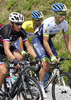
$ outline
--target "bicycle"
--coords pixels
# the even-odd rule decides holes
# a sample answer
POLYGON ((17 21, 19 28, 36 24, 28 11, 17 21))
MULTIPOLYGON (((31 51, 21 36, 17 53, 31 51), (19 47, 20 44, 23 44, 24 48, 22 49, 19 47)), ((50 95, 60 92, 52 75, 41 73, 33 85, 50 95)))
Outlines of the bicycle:
MULTIPOLYGON (((68 73, 71 75, 71 67, 70 65, 68 73)), ((68 79, 68 82, 71 89, 71 80, 68 79)))
MULTIPOLYGON (((2 90, 2 94, 0 94, 0 100, 13 100, 13 99, 17 94, 17 100, 21 100, 22 97, 22 100, 39 100, 41 96, 41 100, 43 100, 43 95, 40 87, 37 81, 32 77, 27 75, 24 69, 25 65, 25 62, 27 61, 22 61, 19 63, 21 67, 19 70, 19 73, 17 78, 15 82, 14 81, 14 85, 13 83, 11 88, 8 88, 7 86, 6 77, 4 80, 4 84, 3 82, 4 87, 4 91, 2 87, 2 89, 1 92, 2 90)), ((8 69, 8 75, 7 73, 8 77, 10 75, 9 70, 14 69, 16 68, 12 67, 9 67, 11 62, 9 59, 8 61, 5 57, 5 61, 7 61, 8 69)), ((12 73, 15 74, 15 73, 16 72, 12 73)))
MULTIPOLYGON (((69 85, 68 80, 71 80, 71 75, 68 72, 65 72, 60 69, 60 63, 58 63, 55 65, 56 66, 56 69, 54 70, 54 74, 52 76, 54 76, 56 74, 56 77, 54 79, 52 84, 52 98, 53 98, 53 100, 59 100, 60 99, 60 100, 63 100, 64 99, 64 100, 70 100, 71 99, 71 88, 70 88, 70 85, 69 85), (57 90, 56 90, 58 88, 59 90, 58 92, 59 92, 57 96, 57 90), (56 73, 57 73, 57 74, 56 73)), ((60 61, 63 61, 63 60, 71 60, 70 58, 60 58, 60 61)))
MULTIPOLYGON (((70 100, 71 98, 71 91, 70 87, 68 83, 68 80, 71 80, 71 77, 69 73, 67 72, 62 71, 60 67, 60 63, 55 63, 57 64, 50 63, 50 66, 54 65, 53 66, 55 67, 51 75, 46 83, 45 82, 44 88, 47 93, 47 88, 51 82, 52 84, 52 99, 55 100, 60 100, 58 99, 64 100, 62 99, 66 100, 70 100), (57 90, 56 92, 57 87, 56 89, 57 86, 60 92, 58 94, 57 96, 57 90), (69 93, 68 95, 66 94, 69 93), (59 96, 60 94, 60 98, 59 96), (67 95, 67 99, 66 97, 67 95)), ((29 67, 31 68, 27 69, 29 68, 26 68, 26 71, 30 71, 31 73, 28 75, 35 76, 35 73, 37 77, 36 78, 38 82, 39 80, 39 76, 36 74, 40 72, 36 70, 36 68, 29 67), (32 72, 34 75, 31 75, 32 72)), ((71 60, 70 58, 60 58, 60 62, 64 60, 71 60)), ((39 70, 39 67, 38 68, 39 70)))

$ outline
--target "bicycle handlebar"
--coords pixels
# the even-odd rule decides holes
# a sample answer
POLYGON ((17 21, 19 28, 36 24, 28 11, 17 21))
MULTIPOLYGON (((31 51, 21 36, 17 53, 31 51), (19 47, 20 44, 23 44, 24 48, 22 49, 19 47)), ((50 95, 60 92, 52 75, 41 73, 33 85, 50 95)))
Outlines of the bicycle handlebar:
MULTIPOLYGON (((60 57, 59 61, 67 60, 71 60, 71 58, 66 58, 60 57)), ((57 65, 61 63, 55 62, 57 63, 52 63, 52 62, 48 64, 53 65, 57 65)))
MULTIPOLYGON (((71 60, 71 58, 66 58, 60 57, 60 61, 67 60, 71 60)), ((37 63, 35 62, 30 62, 30 65, 35 65, 37 63)), ((51 64, 53 63, 48 63, 51 64)))
POLYGON ((60 61, 67 60, 71 60, 71 58, 64 58, 60 57, 60 61))
MULTIPOLYGON (((22 61, 18 64, 23 65, 28 65, 29 64, 31 66, 38 64, 34 61, 28 61, 24 60, 22 61)), ((71 58, 66 58, 60 57, 60 61, 67 60, 71 60, 71 58)), ((18 69, 17 69, 14 67, 8 67, 8 69, 16 69, 16 70, 13 74, 17 73, 18 69)), ((56 66, 60 64, 61 63, 55 62, 57 63, 48 63, 51 65, 55 65, 56 66)))

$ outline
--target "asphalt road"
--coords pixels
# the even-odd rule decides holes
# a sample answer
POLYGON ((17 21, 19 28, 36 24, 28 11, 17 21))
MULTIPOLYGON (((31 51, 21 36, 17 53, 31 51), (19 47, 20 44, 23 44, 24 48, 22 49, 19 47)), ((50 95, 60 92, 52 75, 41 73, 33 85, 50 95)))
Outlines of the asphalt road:
MULTIPOLYGON (((63 94, 59 93, 58 86, 56 86, 56 96, 57 96, 56 100, 64 100, 62 99, 67 100, 71 100, 71 89, 67 94, 63 94)), ((52 97, 52 85, 50 84, 47 90, 48 90, 47 95, 47 99, 44 100, 53 100, 52 97)), ((12 100, 17 100, 16 97, 12 100)), ((69 89, 68 86, 67 89, 69 89)), ((22 98, 21 100, 23 100, 22 98)))
MULTIPOLYGON (((51 84, 48 88, 47 98, 48 97, 47 99, 44 100, 52 100, 51 89, 51 84)), ((12 100, 17 100, 16 97, 12 100)), ((22 98, 21 100, 23 100, 22 98)))

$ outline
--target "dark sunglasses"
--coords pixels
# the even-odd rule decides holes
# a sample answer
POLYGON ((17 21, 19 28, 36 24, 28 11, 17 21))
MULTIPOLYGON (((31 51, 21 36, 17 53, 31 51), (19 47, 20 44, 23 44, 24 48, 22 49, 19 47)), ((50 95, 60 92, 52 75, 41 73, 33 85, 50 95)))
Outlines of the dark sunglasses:
POLYGON ((15 23, 17 26, 22 25, 22 23, 15 23))
POLYGON ((61 16, 66 16, 67 13, 63 13, 57 12, 57 14, 59 14, 61 16))
POLYGON ((39 22, 43 20, 44 19, 34 19, 39 22))

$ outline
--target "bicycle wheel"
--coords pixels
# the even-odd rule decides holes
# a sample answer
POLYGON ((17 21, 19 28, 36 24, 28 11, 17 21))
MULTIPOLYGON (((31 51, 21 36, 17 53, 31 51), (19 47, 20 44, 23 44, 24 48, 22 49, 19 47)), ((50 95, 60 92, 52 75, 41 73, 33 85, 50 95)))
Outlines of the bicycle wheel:
MULTIPOLYGON (((71 80, 68 79, 68 82, 71 89, 71 80)), ((71 76, 71 66, 68 72, 71 76)))
POLYGON ((33 77, 27 76, 26 76, 24 80, 24 82, 25 84, 22 83, 18 90, 19 93, 18 94, 20 95, 20 97, 19 95, 17 100, 39 100, 43 100, 43 96, 42 91, 38 83, 33 77), (19 98, 19 97, 22 98, 20 99, 19 98))
POLYGON ((12 100, 12 99, 7 91, 10 90, 5 86, 7 85, 3 83, 1 89, 1 93, 3 94, 0 94, 0 100, 12 100), (6 94, 6 92, 7 92, 7 93, 6 94))
POLYGON ((71 98, 71 90, 68 83, 68 79, 70 79, 71 81, 71 79, 70 75, 66 72, 62 72, 62 73, 59 78, 60 78, 60 85, 58 85, 58 81, 59 82, 57 75, 55 78, 52 84, 52 96, 53 100, 70 100, 71 98), (62 81, 62 80, 64 80, 64 86, 62 81))
POLYGON ((5 100, 4 94, 3 91, 4 87, 2 83, 2 86, 0 90, 0 100, 5 100))
POLYGON ((25 73, 29 76, 34 77, 38 82, 39 80, 39 72, 36 72, 36 68, 35 68, 32 66, 24 68, 25 73))

